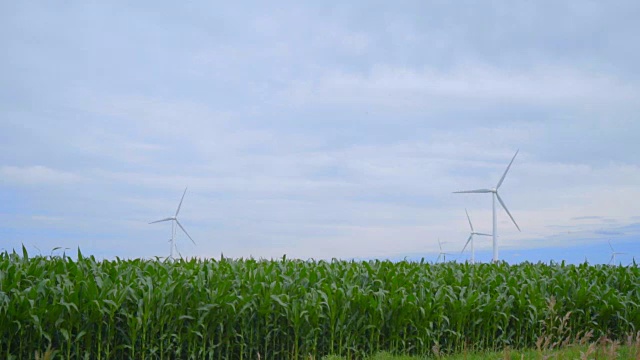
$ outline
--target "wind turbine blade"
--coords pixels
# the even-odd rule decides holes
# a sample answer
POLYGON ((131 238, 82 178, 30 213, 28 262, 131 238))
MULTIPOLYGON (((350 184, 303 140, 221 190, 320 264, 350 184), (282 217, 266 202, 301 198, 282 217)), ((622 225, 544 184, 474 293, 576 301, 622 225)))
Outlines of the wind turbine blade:
POLYGON ((494 192, 490 189, 477 189, 475 190, 458 191, 452 193, 489 193, 494 192))
POLYGON ((437 258, 436 262, 439 262, 442 256, 442 254, 443 253, 439 254, 438 258, 437 258))
POLYGON ((521 230, 517 224, 513 217, 507 208, 505 204, 497 192, 495 194, 498 200, 513 222, 516 227, 520 232, 521 230))
POLYGON ((609 239, 608 242, 612 252, 615 252, 614 248, 613 248, 611 243, 609 239))
POLYGON ((187 190, 187 188, 185 188, 184 192, 176 212, 175 215, 175 217, 177 217, 179 212, 184 198, 187 190))
POLYGON ((466 248, 471 241, 473 237, 473 234, 471 234, 468 239, 466 243, 465 244, 465 245, 462 250, 461 253, 463 253, 466 248))
POLYGON ((467 209, 465 209, 465 211, 470 227, 471 231, 474 232, 474 229, 469 216, 467 209))
POLYGON ((492 234, 480 233, 476 233, 478 232, 474 233, 475 235, 486 236, 492 236, 492 234))
POLYGON ((438 237, 438 241, 440 252, 442 252, 442 249, 440 240, 438 237))
POLYGON ((157 223, 167 221, 173 220, 172 216, 167 218, 151 222, 149 224, 157 223))
POLYGON ((505 171, 502 177, 496 186, 496 189, 499 189, 505 178, 511 166, 517 155, 519 151, 520 150, 517 150, 511 161, 505 171))
POLYGON ((176 218, 176 222, 177 224, 182 230, 189 238, 193 243, 195 245, 196 245, 195 241, 194 241, 185 229, 176 218))

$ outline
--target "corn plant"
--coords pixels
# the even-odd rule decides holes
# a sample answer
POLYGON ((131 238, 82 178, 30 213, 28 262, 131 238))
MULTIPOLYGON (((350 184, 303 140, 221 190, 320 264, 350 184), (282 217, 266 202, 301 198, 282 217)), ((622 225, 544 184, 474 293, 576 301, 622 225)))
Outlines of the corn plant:
POLYGON ((320 261, 239 259, 158 261, 154 260, 98 260, 79 251, 74 259, 68 256, 30 257, 24 249, 21 253, 0 252, 0 356, 21 359, 49 351, 55 358, 70 359, 257 359, 289 359, 318 358, 330 354, 357 359, 383 351, 400 355, 441 354, 477 350, 535 347, 544 338, 549 347, 586 334, 620 340, 640 330, 640 268, 635 264, 627 267, 562 263, 478 264, 372 261, 320 261))

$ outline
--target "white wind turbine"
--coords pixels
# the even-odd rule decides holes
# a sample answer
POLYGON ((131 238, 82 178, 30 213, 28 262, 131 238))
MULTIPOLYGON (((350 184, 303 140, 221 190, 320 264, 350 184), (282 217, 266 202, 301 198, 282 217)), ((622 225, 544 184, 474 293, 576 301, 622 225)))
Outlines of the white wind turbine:
POLYGON ((465 210, 466 214, 470 227, 471 232, 465 245, 461 252, 462 254, 469 244, 472 246, 470 247, 471 255, 470 262, 473 264, 475 261, 474 243, 473 240, 474 235, 485 236, 491 236, 491 234, 490 234, 475 232, 467 210, 466 208, 465 210))
POLYGON ((616 255, 624 255, 628 253, 622 252, 616 252, 612 246, 611 242, 609 241, 608 241, 611 249, 611 253, 612 255, 609 263, 611 266, 611 264, 615 265, 616 255))
POLYGON ((440 249, 439 255, 436 261, 436 262, 440 261, 441 257, 443 260, 443 262, 446 262, 446 255, 454 255, 450 253, 448 253, 443 251, 440 240, 438 237, 439 250, 440 249))
POLYGON ((182 230, 193 243, 195 246, 195 242, 181 224, 177 218, 183 201, 187 190, 187 188, 185 188, 183 195, 181 199, 178 207, 174 216, 155 221, 148 223, 150 224, 168 221, 172 222, 171 238, 169 239, 170 245, 170 258, 173 259, 174 257, 174 249, 176 249, 175 241, 175 237, 177 229, 176 230, 176 225, 182 230))
POLYGON ((481 189, 453 192, 456 193, 491 193, 493 201, 493 234, 492 232, 493 240, 493 257, 492 261, 497 263, 498 259, 497 232, 497 223, 496 202, 496 198, 507 213, 518 230, 521 231, 519 227, 503 201, 499 195, 498 190, 502 184, 513 162, 519 151, 518 149, 515 154, 495 188, 487 189, 481 189))

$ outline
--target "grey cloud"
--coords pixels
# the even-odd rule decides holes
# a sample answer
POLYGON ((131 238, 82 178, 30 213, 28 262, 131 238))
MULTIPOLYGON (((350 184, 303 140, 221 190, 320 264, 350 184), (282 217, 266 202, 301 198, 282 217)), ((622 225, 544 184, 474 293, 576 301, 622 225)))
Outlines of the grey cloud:
MULTIPOLYGON (((495 1, 488 3, 413 2, 402 5, 372 1, 307 3, 214 4, 203 2, 176 5, 147 2, 50 5, 9 2, 0 5, 0 39, 8 55, 0 59, 0 111, 0 169, 2 175, 3 221, 29 238, 80 244, 113 255, 120 251, 98 241, 106 239, 132 254, 145 254, 130 238, 141 239, 140 244, 163 250, 164 229, 149 229, 145 223, 173 206, 184 186, 191 186, 184 216, 196 236, 214 240, 197 251, 216 253, 231 247, 236 254, 276 254, 296 250, 300 256, 314 253, 314 242, 326 242, 322 256, 400 251, 413 252, 434 245, 432 237, 465 237, 464 207, 470 207, 481 228, 489 224, 489 198, 454 197, 449 192, 463 188, 494 185, 516 147, 523 149, 504 187, 505 200, 523 227, 542 236, 571 230, 572 234, 619 226, 594 220, 629 222, 619 214, 638 214, 635 199, 640 175, 636 160, 640 87, 636 70, 640 52, 636 43, 638 5, 631 1, 612 4, 578 1, 523 4, 495 1), (602 219, 586 219, 583 214, 604 214, 602 219), (70 219, 84 223, 72 232, 70 219), (403 249, 393 249, 399 238, 403 249)), ((504 239, 521 237, 505 226, 504 239)))
POLYGON ((593 233, 600 235, 608 235, 606 236, 613 235, 623 235, 624 233, 622 232, 610 230, 598 230, 593 233))
POLYGON ((601 216, 581 216, 579 217, 574 217, 570 219, 572 220, 599 220, 604 218, 601 216))

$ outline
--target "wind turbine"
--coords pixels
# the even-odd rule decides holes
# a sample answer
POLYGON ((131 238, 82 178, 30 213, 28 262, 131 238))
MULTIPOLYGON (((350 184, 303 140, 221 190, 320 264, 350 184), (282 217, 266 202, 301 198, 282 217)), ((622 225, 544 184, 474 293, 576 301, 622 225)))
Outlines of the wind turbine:
POLYGON ((608 241, 611 249, 611 253, 612 255, 609 263, 611 266, 611 264, 615 265, 616 255, 624 255, 628 253, 622 252, 616 252, 612 246, 611 242, 609 241, 608 241))
POLYGON ((175 237, 177 229, 176 230, 176 225, 182 230, 193 243, 195 246, 195 242, 181 224, 177 218, 185 195, 187 190, 186 187, 174 216, 151 222, 149 224, 159 223, 160 222, 171 221, 172 223, 171 238, 169 239, 170 245, 170 258, 173 259, 174 257, 174 249, 176 249, 175 241, 175 237))
POLYGON ((448 253, 443 251, 440 240, 438 237, 439 250, 440 249, 439 255, 436 261, 436 262, 440 261, 441 257, 443 260, 443 262, 446 262, 446 255, 454 255, 450 253, 448 253))
POLYGON ((467 210, 466 208, 465 210, 466 214, 470 227, 471 232, 465 245, 461 252, 462 254, 466 248, 470 243, 471 245, 470 249, 471 251, 471 255, 470 262, 473 264, 475 261, 474 243, 473 240, 474 235, 485 236, 491 236, 491 234, 490 234, 475 232, 467 210))
POLYGON ((519 227, 503 201, 499 195, 498 190, 502 184, 513 162, 519 151, 518 149, 515 154, 495 188, 487 189, 481 189, 462 191, 457 191, 453 193, 491 193, 493 201, 493 234, 492 232, 493 240, 493 257, 492 261, 497 263, 498 259, 497 231, 497 223, 496 202, 496 198, 507 213, 514 224, 519 231, 521 231, 519 227))

